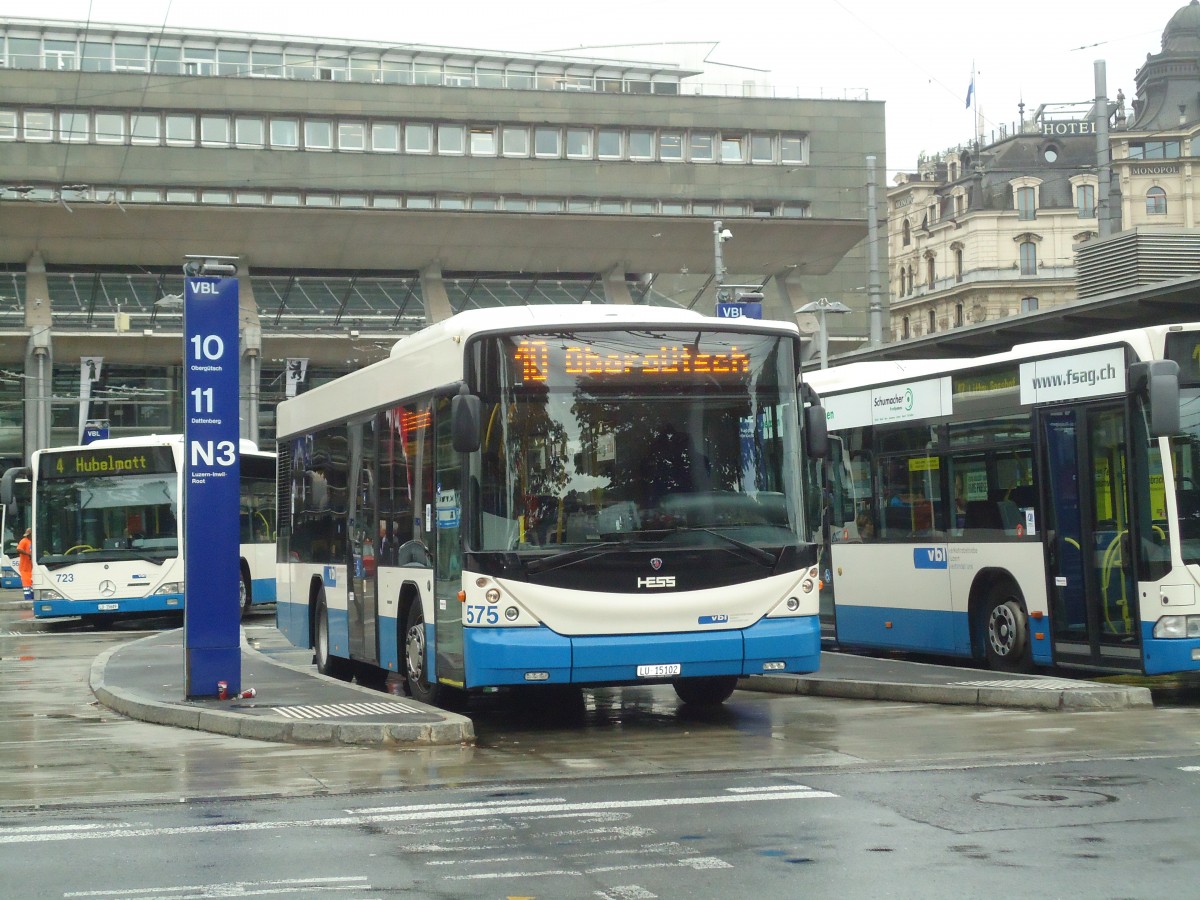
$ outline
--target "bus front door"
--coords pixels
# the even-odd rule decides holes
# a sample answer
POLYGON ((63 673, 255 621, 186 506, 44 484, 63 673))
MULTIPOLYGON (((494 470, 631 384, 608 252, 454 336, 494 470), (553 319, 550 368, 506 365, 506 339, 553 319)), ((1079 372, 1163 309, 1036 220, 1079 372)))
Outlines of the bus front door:
POLYGON ((1046 545, 1048 584, 1051 600, 1051 631, 1057 664, 1126 670, 1140 670, 1141 653, 1131 547, 1126 456, 1128 428, 1123 404, 1103 402, 1055 408, 1041 413, 1048 504, 1046 545))

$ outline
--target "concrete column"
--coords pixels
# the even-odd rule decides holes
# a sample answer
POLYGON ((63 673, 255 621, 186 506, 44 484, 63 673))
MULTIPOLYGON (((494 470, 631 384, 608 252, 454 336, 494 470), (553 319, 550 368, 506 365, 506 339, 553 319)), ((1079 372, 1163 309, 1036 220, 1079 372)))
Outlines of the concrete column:
POLYGON ((260 316, 254 294, 248 265, 241 259, 239 266, 239 324, 240 346, 239 437, 251 440, 259 446, 259 418, 261 387, 262 333, 260 316))
POLYGON ((788 315, 800 327, 802 343, 801 363, 806 363, 819 354, 816 317, 811 314, 798 314, 794 312, 812 299, 808 294, 800 278, 794 274, 784 277, 776 277, 775 282, 780 293, 781 301, 788 315))
POLYGON ((50 446, 50 405, 52 393, 53 353, 51 334, 51 305, 44 259, 36 253, 27 261, 24 303, 25 325, 29 332, 25 358, 24 401, 24 428, 23 443, 25 458, 29 459, 33 451, 50 446))
POLYGON ((607 303, 629 305, 633 303, 626 279, 626 273, 623 266, 618 265, 605 272, 602 278, 605 299, 607 303))
POLYGON ((421 289, 425 307, 426 323, 431 324, 442 321, 451 317, 453 312, 444 283, 441 269, 439 264, 433 263, 421 269, 420 274, 421 289))

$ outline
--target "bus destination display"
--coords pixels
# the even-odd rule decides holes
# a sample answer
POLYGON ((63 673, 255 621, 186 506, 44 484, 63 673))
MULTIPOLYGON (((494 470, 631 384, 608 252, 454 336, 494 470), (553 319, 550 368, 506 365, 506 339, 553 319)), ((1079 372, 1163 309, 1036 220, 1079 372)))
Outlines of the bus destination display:
POLYGON ((110 475, 173 473, 176 469, 170 447, 132 447, 126 450, 119 448, 73 450, 57 452, 47 452, 42 457, 42 477, 59 478, 81 478, 110 475))
POLYGON ((513 361, 523 383, 559 382, 563 376, 573 379, 583 376, 601 376, 614 379, 647 380, 674 380, 691 379, 698 375, 728 378, 735 382, 750 371, 750 355, 734 345, 719 350, 703 351, 696 346, 682 343, 665 343, 643 349, 624 349, 580 342, 555 343, 540 339, 520 339, 513 348, 513 361))

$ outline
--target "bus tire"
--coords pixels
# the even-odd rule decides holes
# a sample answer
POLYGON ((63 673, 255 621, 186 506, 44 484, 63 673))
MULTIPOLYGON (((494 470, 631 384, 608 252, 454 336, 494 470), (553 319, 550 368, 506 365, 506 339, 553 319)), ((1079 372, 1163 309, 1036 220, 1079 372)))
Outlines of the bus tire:
POLYGON ((1009 584, 1001 583, 994 586, 989 593, 984 630, 984 640, 987 663, 992 670, 1014 672, 1028 671, 1032 668, 1028 632, 1028 621, 1017 591, 1009 584))
POLYGON ((319 595, 316 613, 314 649, 315 653, 317 670, 321 674, 348 682, 354 674, 353 664, 348 660, 332 656, 330 652, 330 637, 327 605, 323 592, 319 595))
POLYGON ((679 698, 686 704, 697 706, 716 706, 725 702, 732 694, 737 687, 738 676, 713 676, 709 677, 683 678, 672 683, 679 698))
POLYGON ((247 568, 243 561, 240 570, 240 574, 239 597, 241 609, 241 617, 244 619, 251 612, 251 608, 253 603, 252 589, 247 568))
POLYGON ((436 682, 430 682, 427 677, 429 670, 429 649, 426 638, 425 621, 421 604, 418 600, 410 606, 403 637, 405 672, 409 692, 413 699, 422 703, 436 706, 441 698, 442 690, 436 682))

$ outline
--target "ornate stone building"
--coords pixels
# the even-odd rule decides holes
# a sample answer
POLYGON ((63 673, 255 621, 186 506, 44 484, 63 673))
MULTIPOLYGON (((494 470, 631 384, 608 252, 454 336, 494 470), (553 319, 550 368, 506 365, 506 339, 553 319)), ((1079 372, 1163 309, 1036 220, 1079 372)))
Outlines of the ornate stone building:
POLYGON ((1085 299, 1118 290, 1200 274, 1200 235, 1195 234, 1200 202, 1193 182, 1194 144, 1200 131, 1200 2, 1192 0, 1165 25, 1160 53, 1150 54, 1136 74, 1136 96, 1128 112, 1120 90, 1106 110, 1109 158, 1098 153, 1094 104, 1046 105, 990 144, 975 143, 919 160, 916 173, 900 175, 888 194, 892 340, 903 340, 1085 299), (1108 177, 1110 237, 1102 238, 1100 178, 1108 177))

